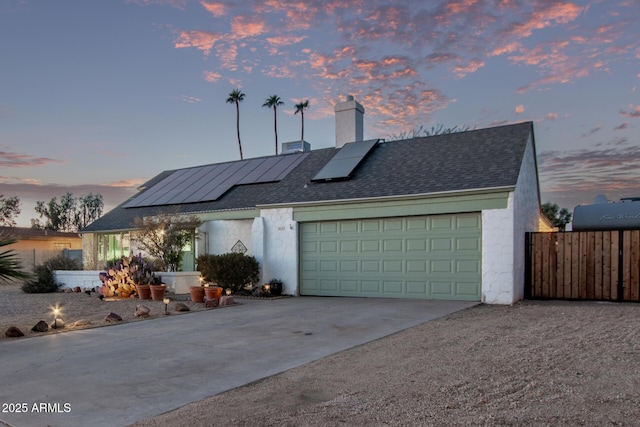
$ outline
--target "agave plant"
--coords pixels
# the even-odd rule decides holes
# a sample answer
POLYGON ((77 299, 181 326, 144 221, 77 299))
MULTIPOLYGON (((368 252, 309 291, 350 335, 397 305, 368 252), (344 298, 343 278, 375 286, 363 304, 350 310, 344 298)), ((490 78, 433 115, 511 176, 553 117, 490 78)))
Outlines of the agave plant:
MULTIPOLYGON (((6 283, 18 279, 29 279, 32 275, 22 270, 22 266, 15 252, 10 249, 8 249, 0 252, 0 283, 2 282, 6 283)), ((15 237, 0 233, 0 247, 4 247, 14 243, 18 240, 15 237)))

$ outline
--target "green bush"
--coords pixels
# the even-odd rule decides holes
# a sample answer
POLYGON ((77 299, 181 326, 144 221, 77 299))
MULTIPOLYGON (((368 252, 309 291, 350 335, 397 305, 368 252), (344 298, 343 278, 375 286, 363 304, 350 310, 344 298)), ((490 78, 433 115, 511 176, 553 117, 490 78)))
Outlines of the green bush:
POLYGON ((39 265, 34 268, 35 279, 28 281, 23 284, 22 289, 25 293, 45 293, 56 292, 61 285, 56 281, 54 273, 55 270, 81 270, 82 267, 79 261, 78 261, 61 255, 50 259, 39 265))
POLYGON ((225 288, 231 288, 234 293, 243 293, 246 285, 251 285, 259 280, 260 274, 259 264, 255 257, 237 253, 227 253, 220 255, 215 255, 205 254, 198 257, 197 261, 198 269, 201 273, 206 281, 212 281, 225 288))

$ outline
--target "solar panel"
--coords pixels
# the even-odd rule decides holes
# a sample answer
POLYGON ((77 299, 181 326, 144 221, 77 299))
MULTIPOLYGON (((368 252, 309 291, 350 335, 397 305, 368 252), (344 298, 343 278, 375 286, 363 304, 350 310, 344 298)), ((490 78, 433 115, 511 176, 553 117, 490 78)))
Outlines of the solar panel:
POLYGON ((346 144, 342 147, 339 150, 334 156, 314 177, 311 181, 346 179, 350 177, 355 169, 375 146, 380 140, 376 139, 359 142, 354 142, 346 144))
POLYGON ((124 208, 201 202, 216 200, 236 185, 271 182, 278 181, 282 179, 309 154, 307 153, 292 154, 202 166, 177 170, 124 205, 124 208))

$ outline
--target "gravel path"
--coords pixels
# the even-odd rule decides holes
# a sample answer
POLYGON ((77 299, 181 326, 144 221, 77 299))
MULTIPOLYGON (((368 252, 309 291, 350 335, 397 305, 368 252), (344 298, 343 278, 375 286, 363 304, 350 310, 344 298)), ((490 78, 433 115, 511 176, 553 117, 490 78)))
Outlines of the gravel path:
MULTIPOLYGON (((150 426, 523 426, 640 426, 640 304, 547 301, 542 303, 528 301, 509 306, 477 306, 230 391, 188 405, 163 415, 136 423, 135 427, 150 426)), ((105 325, 104 317, 112 310, 128 321, 135 321, 133 313, 137 300, 106 302, 85 294, 22 294, 18 286, 0 286, 0 329, 3 333, 9 325, 17 325, 29 336, 34 336, 30 329, 41 317, 49 322, 53 303, 60 302, 67 319, 87 318, 96 326, 105 325)), ((154 316, 159 316, 163 307, 160 302, 148 302, 154 316)), ((203 306, 189 303, 196 311, 203 306)))

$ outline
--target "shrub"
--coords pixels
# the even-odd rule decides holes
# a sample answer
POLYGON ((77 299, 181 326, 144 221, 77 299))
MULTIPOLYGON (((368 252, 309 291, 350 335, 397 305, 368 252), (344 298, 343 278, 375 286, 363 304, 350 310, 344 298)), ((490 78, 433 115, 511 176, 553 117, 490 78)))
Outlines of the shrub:
POLYGON ((27 281, 23 284, 22 289, 25 293, 45 293, 56 292, 59 288, 62 285, 56 281, 54 271, 57 270, 81 270, 82 267, 79 261, 74 259, 64 257, 63 254, 45 261, 42 265, 37 265, 34 269, 35 279, 27 281))
POLYGON ((212 281, 225 288, 230 288, 236 293, 244 292, 246 285, 251 285, 259 280, 260 272, 259 264, 255 257, 237 253, 227 253, 220 255, 215 255, 205 254, 198 257, 198 269, 201 273, 206 281, 212 281))

